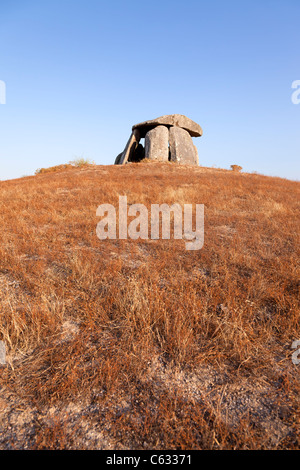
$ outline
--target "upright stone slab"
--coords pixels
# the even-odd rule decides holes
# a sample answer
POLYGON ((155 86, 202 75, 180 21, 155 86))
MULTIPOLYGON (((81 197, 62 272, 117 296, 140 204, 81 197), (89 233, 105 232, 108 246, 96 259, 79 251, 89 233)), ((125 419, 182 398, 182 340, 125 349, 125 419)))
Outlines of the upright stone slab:
POLYGON ((115 164, 124 164, 128 161, 135 151, 139 143, 140 139, 140 133, 138 129, 134 129, 132 132, 130 137, 122 154, 120 154, 116 157, 115 164))
POLYGON ((167 127, 159 125, 146 133, 145 138, 145 158, 149 159, 163 162, 168 161, 169 155, 169 131, 167 127))
POLYGON ((116 158, 114 163, 115 165, 119 165, 123 156, 123 153, 125 152, 121 152, 116 158))
POLYGON ((171 161, 183 164, 198 165, 198 156, 192 138, 189 133, 185 130, 179 127, 171 127, 169 131, 169 139, 170 147, 171 161))

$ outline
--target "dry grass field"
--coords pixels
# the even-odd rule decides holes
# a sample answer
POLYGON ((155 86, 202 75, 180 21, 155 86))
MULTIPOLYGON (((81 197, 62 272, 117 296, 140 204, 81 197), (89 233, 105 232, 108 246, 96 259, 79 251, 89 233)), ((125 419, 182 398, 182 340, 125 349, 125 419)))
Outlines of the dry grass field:
POLYGON ((299 449, 299 366, 292 362, 292 342, 300 339, 299 316, 299 221, 300 183, 278 178, 218 169, 143 162, 121 166, 86 165, 81 168, 58 168, 56 172, 44 171, 34 176, 0 182, 0 339, 6 343, 8 364, 0 369, 0 449, 88 449, 143 450, 260 449, 299 449), (205 246, 200 251, 186 251, 184 240, 99 240, 96 235, 96 209, 102 202, 118 206, 119 195, 127 195, 128 204, 143 203, 149 208, 152 203, 205 204, 205 246))

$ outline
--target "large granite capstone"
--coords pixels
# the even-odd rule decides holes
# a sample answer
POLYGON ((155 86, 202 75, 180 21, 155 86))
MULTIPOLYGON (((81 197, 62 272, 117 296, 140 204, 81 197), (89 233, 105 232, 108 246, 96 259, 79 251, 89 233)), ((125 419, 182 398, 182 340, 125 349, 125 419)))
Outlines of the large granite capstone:
POLYGON ((137 129, 139 130, 141 137, 145 137, 146 133, 151 129, 159 125, 164 125, 168 127, 174 126, 182 128, 189 132, 192 137, 199 137, 203 135, 203 131, 199 124, 198 124, 187 117, 183 115, 177 114, 171 115, 165 115, 155 119, 136 124, 132 128, 132 130, 137 129))

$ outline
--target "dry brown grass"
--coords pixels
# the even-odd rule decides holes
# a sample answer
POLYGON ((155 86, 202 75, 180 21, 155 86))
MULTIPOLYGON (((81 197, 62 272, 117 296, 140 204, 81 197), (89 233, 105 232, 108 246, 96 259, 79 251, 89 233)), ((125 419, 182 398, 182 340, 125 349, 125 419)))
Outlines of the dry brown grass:
POLYGON ((0 337, 8 348, 8 365, 0 370, 0 449, 295 449, 299 447, 299 367, 291 362, 291 343, 299 338, 299 182, 222 170, 184 167, 170 163, 160 164, 138 163, 121 166, 97 166, 39 175, 0 183, 1 224, 0 263, 0 337), (145 241, 99 240, 96 235, 96 209, 102 203, 118 204, 118 196, 127 194, 129 204, 174 203, 205 204, 205 244, 201 251, 186 252, 183 240, 145 241))

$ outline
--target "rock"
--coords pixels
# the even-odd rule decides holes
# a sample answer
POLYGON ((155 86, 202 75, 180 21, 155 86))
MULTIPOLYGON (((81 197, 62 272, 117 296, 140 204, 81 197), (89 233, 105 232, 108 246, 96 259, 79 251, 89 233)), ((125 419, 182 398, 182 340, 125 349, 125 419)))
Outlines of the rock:
POLYGON ((177 114, 171 115, 165 115, 155 119, 146 121, 135 125, 132 128, 132 130, 139 129, 141 138, 145 137, 146 133, 150 130, 159 125, 164 125, 168 127, 175 126, 185 129, 191 136, 196 137, 200 137, 203 133, 202 129, 200 125, 183 115, 177 114))
MULTIPOLYGON (((131 142, 131 149, 128 153, 127 163, 136 162, 138 162, 145 158, 145 150, 142 144, 137 144, 137 141, 134 141, 134 138, 131 142)), ((116 158, 114 163, 115 165, 119 165, 126 162, 123 150, 116 158)))
POLYGON ((132 162, 139 162, 145 158, 158 161, 166 161, 170 160, 184 164, 199 165, 198 151, 193 142, 192 137, 200 137, 203 133, 202 128, 195 122, 183 115, 177 114, 172 115, 166 115, 134 125, 132 128, 132 133, 123 152, 116 157, 115 164, 121 165, 132 162), (145 150, 139 142, 141 138, 145 138, 145 150))
POLYGON ((179 127, 171 127, 169 133, 169 134, 171 161, 180 163, 185 164, 198 165, 198 153, 194 145, 192 138, 189 133, 185 130, 179 127))
POLYGON ((158 126, 148 131, 145 137, 145 158, 148 159, 160 161, 168 161, 169 155, 169 129, 165 126, 158 126))
POLYGON ((114 163, 115 165, 120 164, 122 155, 123 155, 123 152, 121 152, 116 158, 114 163))
POLYGON ((6 365, 6 350, 5 343, 2 341, 0 341, 0 366, 2 366, 6 365))
POLYGON ((136 130, 133 130, 131 135, 122 154, 117 156, 116 161, 118 160, 118 163, 115 164, 123 164, 127 163, 128 159, 130 161, 131 158, 137 147, 141 137, 140 138, 140 133, 138 129, 134 129, 136 130))

